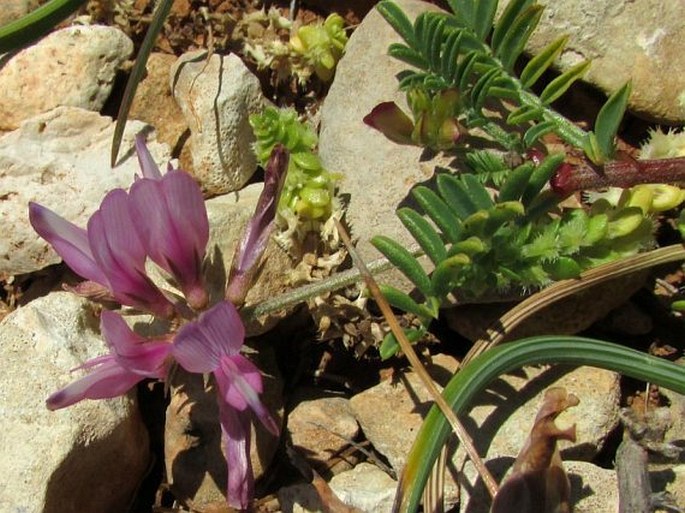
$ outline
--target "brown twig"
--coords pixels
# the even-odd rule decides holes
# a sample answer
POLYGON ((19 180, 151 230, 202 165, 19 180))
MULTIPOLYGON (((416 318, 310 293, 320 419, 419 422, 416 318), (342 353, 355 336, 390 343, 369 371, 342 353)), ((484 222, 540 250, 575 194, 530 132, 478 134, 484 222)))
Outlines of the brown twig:
POLYGON ((398 342, 401 349, 411 364, 412 368, 423 382, 434 401, 448 421, 475 467, 492 497, 498 492, 498 484, 478 454, 471 438, 453 411, 447 403, 419 359, 401 327, 389 304, 381 292, 375 280, 356 251, 348 234, 340 222, 336 219, 336 225, 341 237, 362 277, 388 323, 391 330, 398 342))

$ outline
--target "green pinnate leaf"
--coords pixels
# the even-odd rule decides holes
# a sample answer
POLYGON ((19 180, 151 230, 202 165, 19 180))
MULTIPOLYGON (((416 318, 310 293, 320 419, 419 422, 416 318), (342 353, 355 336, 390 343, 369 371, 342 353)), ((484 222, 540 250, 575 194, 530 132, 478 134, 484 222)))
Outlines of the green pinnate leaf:
POLYGON ((507 31, 500 46, 495 49, 495 54, 501 61, 505 70, 512 71, 517 58, 519 57, 523 50, 527 41, 539 22, 542 15, 543 6, 535 4, 528 7, 518 15, 507 31))
POLYGON ((409 279, 426 298, 430 297, 434 295, 429 277, 415 257, 403 246, 386 236, 379 235, 372 238, 371 242, 377 250, 381 252, 387 259, 409 279))
POLYGON ((376 8, 383 17, 404 40, 410 47, 416 47, 416 39, 412 23, 399 6, 390 0, 383 0, 376 5, 376 8))
MULTIPOLYGON (((399 352, 400 348, 399 344, 394 334, 390 331, 384 338, 379 349, 379 353, 382 360, 386 360, 394 356, 399 352)), ((422 328, 410 328, 403 331, 410 343, 416 343, 425 335, 426 331, 422 328)))
POLYGON ((455 214, 462 221, 478 209, 461 180, 456 177, 442 172, 437 179, 437 184, 438 190, 447 205, 455 214))
POLYGON ((582 78, 590 66, 591 62, 589 61, 584 61, 577 64, 560 75, 550 82, 544 89, 540 95, 540 100, 543 104, 548 105, 563 95, 574 82, 582 78))
POLYGON ((428 68, 428 63, 424 57, 418 52, 401 43, 393 43, 389 46, 388 53, 390 56, 402 61, 412 66, 422 69, 428 68))
POLYGON ((544 113, 544 108, 540 106, 529 104, 524 104, 510 113, 507 117, 506 122, 511 125, 521 124, 541 119, 544 113))
POLYGON ((526 131, 523 137, 523 143, 526 148, 533 146, 541 137, 556 130, 558 126, 554 120, 547 120, 536 124, 526 131))
POLYGON ((489 193, 483 184, 472 174, 464 174, 459 177, 459 179, 463 184, 464 188, 476 209, 488 209, 494 205, 494 203, 489 193))
POLYGON ((413 236, 425 253, 432 261, 436 265, 447 256, 447 252, 443 242, 434 227, 423 217, 413 209, 404 207, 397 210, 397 214, 403 224, 413 236))
POLYGON ((599 152, 598 157, 603 160, 595 163, 601 163, 613 157, 615 150, 615 145, 614 140, 627 106, 631 91, 631 84, 627 83, 612 94, 600 110, 596 119, 594 132, 596 139, 596 147, 599 152))
POLYGON ((456 254, 440 262, 436 267, 431 276, 431 283, 437 297, 445 297, 458 285, 462 276, 462 272, 464 267, 470 264, 471 260, 466 254, 456 254))
POLYGON ((475 4, 472 26, 475 33, 481 41, 484 41, 488 35, 493 29, 493 21, 497 10, 498 0, 478 0, 475 4))
POLYGON ((415 315, 423 321, 437 318, 438 312, 430 309, 426 305, 418 303, 407 294, 394 287, 389 285, 381 284, 379 287, 383 295, 390 305, 401 310, 415 315))
POLYGON ((501 16, 496 21, 491 41, 491 45, 494 50, 497 50, 501 45, 506 35, 514 23, 517 17, 529 6, 535 1, 533 0, 511 0, 507 5, 501 16))
POLYGON ((564 161, 565 155, 561 153, 557 153, 547 157, 535 168, 530 176, 527 186, 521 197, 522 203, 527 206, 535 199, 543 188, 549 181, 554 174, 559 165, 564 161))
POLYGON ((412 191, 413 196, 424 211, 442 232, 449 242, 457 242, 461 237, 461 221, 450 209, 447 205, 434 191, 427 187, 421 185, 414 188, 412 191))
POLYGON ((519 79, 524 88, 531 88, 539 78, 555 61, 565 46, 568 40, 568 36, 562 36, 545 47, 542 51, 529 61, 521 73, 519 79))
POLYGON ((524 163, 508 173, 506 180, 501 186, 498 198, 499 203, 508 201, 519 200, 525 191, 529 183, 530 178, 535 169, 532 163, 524 163))

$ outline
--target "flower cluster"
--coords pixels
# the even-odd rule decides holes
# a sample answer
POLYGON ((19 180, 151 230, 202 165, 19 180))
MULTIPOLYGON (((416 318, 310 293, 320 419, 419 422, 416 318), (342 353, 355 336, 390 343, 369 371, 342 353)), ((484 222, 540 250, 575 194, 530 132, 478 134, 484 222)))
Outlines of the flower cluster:
MULTIPOLYGON (((217 384, 220 419, 229 472, 227 495, 229 506, 246 509, 252 493, 252 475, 249 463, 250 415, 252 411, 271 433, 278 435, 279 427, 261 401, 262 377, 258 368, 240 353, 245 337, 244 327, 234 303, 225 299, 211 306, 201 270, 209 237, 208 218, 200 188, 190 175, 172 167, 162 176, 140 136, 135 143, 143 177, 137 177, 129 191, 117 189, 107 194, 99 208, 90 218, 85 229, 76 226, 45 207, 32 203, 28 206, 30 222, 39 235, 48 241, 71 269, 87 280, 74 288, 75 292, 94 298, 116 302, 164 319, 174 319, 182 325, 178 331, 159 338, 147 339, 133 332, 120 314, 105 310, 101 316, 101 332, 111 353, 87 361, 78 369, 88 369, 90 373, 47 398, 47 407, 52 410, 64 408, 84 399, 104 399, 121 395, 146 378, 165 379, 173 360, 190 373, 213 373, 217 384), (159 288, 146 273, 148 259, 171 276, 186 300, 159 288)), ((251 282, 245 276, 252 276, 265 248, 275 212, 277 196, 287 165, 287 153, 279 147, 275 149, 266 171, 267 183, 234 262, 234 275, 227 288, 233 297, 243 298, 251 282)))

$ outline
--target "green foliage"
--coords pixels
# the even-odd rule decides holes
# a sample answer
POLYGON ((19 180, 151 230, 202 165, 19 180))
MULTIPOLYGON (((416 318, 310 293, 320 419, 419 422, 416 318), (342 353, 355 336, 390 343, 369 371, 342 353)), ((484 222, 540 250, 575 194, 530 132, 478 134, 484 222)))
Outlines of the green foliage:
POLYGON ((291 228, 298 221, 326 221, 333 211, 336 176, 323 168, 319 158, 314 152, 318 140, 311 128, 299 121, 296 111, 292 109, 279 109, 269 106, 261 114, 250 116, 250 123, 256 138, 254 150, 260 164, 265 165, 274 146, 278 143, 282 144, 290 153, 289 165, 278 208, 279 213, 291 228))
MULTIPOLYGON (((492 291, 534 290, 558 280, 578 277, 582 271, 600 264, 633 254, 650 244, 652 239, 652 223, 649 213, 638 206, 636 197, 627 195, 615 207, 605 200, 596 201, 589 213, 582 209, 557 210, 556 201, 546 202, 541 190, 563 160, 563 155, 551 155, 537 165, 527 162, 507 171, 494 200, 479 177, 486 173, 454 175, 440 172, 436 177, 437 192, 420 185, 411 192, 421 210, 405 207, 398 210, 399 218, 432 262, 435 269, 429 274, 404 246, 384 236, 376 236, 370 242, 414 284, 423 297, 423 305, 393 289, 389 301, 395 306, 416 314, 420 321, 426 323, 437 316, 438 307, 454 289, 458 289, 462 296, 469 294, 472 300, 492 291)), ((390 336, 381 347, 383 354, 389 354, 390 336)), ((472 158, 472 163, 477 166, 482 160, 472 158)), ((487 166, 494 164, 495 160, 485 159, 487 166)))
MULTIPOLYGON (((685 394, 685 374, 682 367, 669 361, 618 345, 598 340, 568 336, 564 337, 539 337, 512 342, 493 348, 473 360, 453 376, 443 391, 443 395, 449 405, 458 415, 467 413, 470 402, 493 380, 501 375, 527 365, 552 364, 559 363, 575 365, 588 365, 615 371, 625 375, 685 394)), ((451 431, 447 420, 437 407, 433 406, 427 416, 412 446, 402 473, 393 512, 412 513, 418 511, 422 493, 428 478, 451 431)))
POLYGON ((328 81, 332 78, 335 68, 343 53, 348 38, 344 28, 344 20, 340 15, 333 13, 327 17, 323 24, 313 24, 300 27, 290 41, 293 51, 299 54, 303 59, 314 71, 321 80, 328 81))
POLYGON ((625 86, 610 98, 598 118, 594 132, 587 133, 550 108, 550 104, 564 94, 573 83, 584 75, 590 62, 582 62, 564 72, 546 86, 539 96, 532 93, 531 88, 561 53, 567 40, 565 36, 554 41, 526 65, 519 78, 514 75, 514 66, 540 20, 543 8, 533 0, 511 0, 499 17, 495 19, 497 0, 453 0, 449 2, 454 13, 423 12, 412 23, 392 0, 383 0, 376 7, 405 42, 390 44, 389 54, 415 68, 400 73, 400 88, 415 96, 417 90, 430 98, 447 89, 458 89, 461 98, 459 121, 467 128, 480 127, 506 149, 521 151, 535 144, 542 135, 552 131, 570 144, 582 148, 592 161, 601 163, 611 158, 615 150, 614 138, 630 92, 629 86, 625 86), (523 126, 524 137, 520 137, 501 129, 484 109, 486 105, 504 113, 509 124, 523 126))

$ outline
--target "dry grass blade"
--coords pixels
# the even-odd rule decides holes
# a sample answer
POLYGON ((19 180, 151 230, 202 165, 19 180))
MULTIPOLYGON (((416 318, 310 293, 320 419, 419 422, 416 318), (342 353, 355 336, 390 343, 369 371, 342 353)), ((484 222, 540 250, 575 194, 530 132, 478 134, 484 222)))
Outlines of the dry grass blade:
POLYGON ((452 428, 484 482, 490 494, 494 497, 498 490, 498 485, 478 454, 469 435, 453 411, 442 396, 431 378, 419 359, 405 335, 389 304, 381 292, 375 280, 368 270, 356 251, 345 229, 340 222, 336 220, 337 229, 351 256, 355 265, 364 279, 366 284, 398 341, 401 349, 411 364, 412 368, 423 382, 434 401, 450 424, 452 428))
POLYGON ((579 278, 560 281, 531 296, 517 305, 488 327, 485 335, 475 343, 464 359, 461 365, 465 365, 473 359, 501 342, 506 335, 528 317, 545 308, 550 304, 602 282, 630 274, 637 271, 658 265, 685 259, 685 246, 678 244, 639 254, 593 268, 582 273, 579 278))

